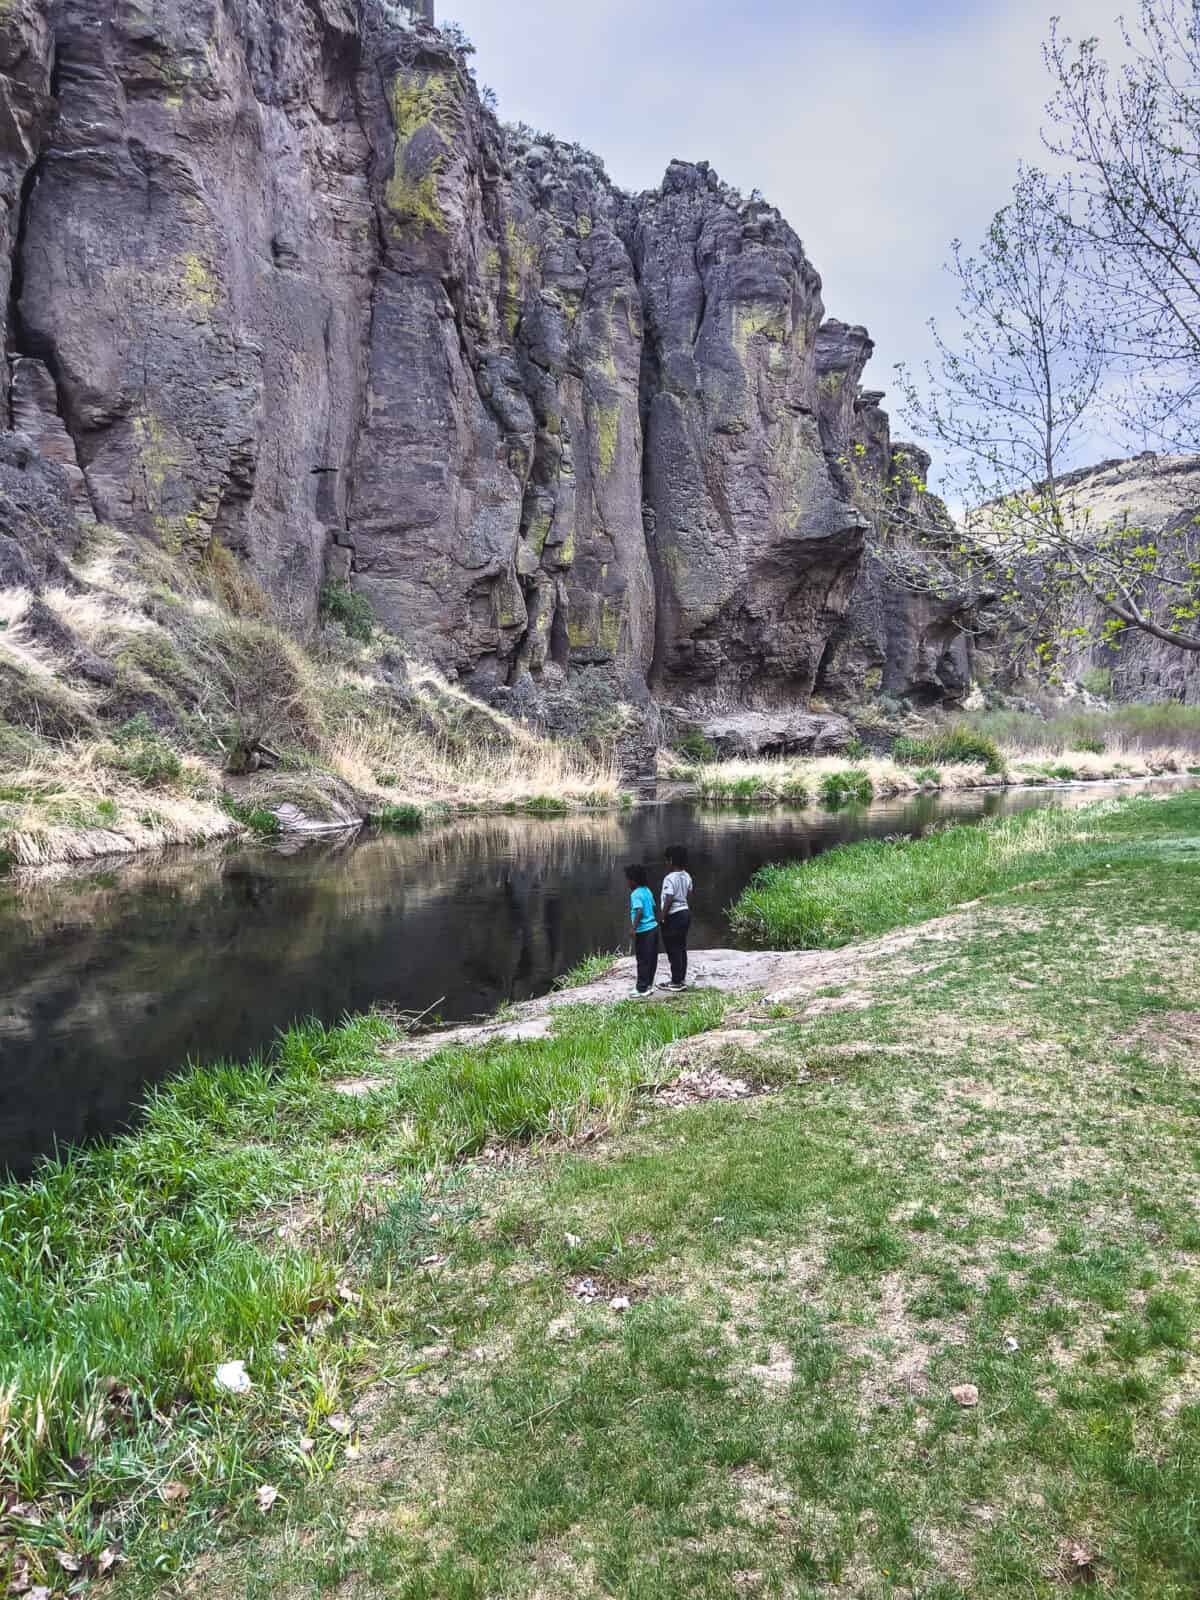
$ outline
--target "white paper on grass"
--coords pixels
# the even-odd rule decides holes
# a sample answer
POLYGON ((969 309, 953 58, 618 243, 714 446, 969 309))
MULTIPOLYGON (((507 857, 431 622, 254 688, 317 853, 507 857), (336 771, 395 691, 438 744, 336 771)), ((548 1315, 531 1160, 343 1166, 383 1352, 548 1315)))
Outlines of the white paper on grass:
POLYGON ((217 1387, 227 1392, 235 1394, 244 1394, 251 1390, 252 1384, 243 1361, 237 1360, 221 1364, 216 1368, 215 1379, 217 1387))

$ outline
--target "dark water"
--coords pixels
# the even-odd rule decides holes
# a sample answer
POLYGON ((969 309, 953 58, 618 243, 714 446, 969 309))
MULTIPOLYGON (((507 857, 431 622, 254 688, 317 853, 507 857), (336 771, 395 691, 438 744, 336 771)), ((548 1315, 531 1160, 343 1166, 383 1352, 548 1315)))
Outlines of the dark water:
POLYGON ((185 854, 72 878, 8 884, 0 889, 0 1164, 22 1174, 42 1151, 110 1133, 126 1124, 145 1087, 192 1058, 246 1057, 298 1016, 332 1021, 378 1002, 418 1011, 432 1005, 447 1020, 463 1020, 548 990, 556 977, 590 951, 615 949, 627 940, 622 864, 642 858, 658 871, 667 844, 687 844, 695 878, 693 948, 731 944, 725 910, 760 864, 806 858, 844 840, 926 830, 934 822, 1096 798, 1094 786, 1084 790, 928 797, 835 814, 701 810, 679 803, 584 818, 470 820, 416 837, 378 836, 284 853, 256 848, 185 854))

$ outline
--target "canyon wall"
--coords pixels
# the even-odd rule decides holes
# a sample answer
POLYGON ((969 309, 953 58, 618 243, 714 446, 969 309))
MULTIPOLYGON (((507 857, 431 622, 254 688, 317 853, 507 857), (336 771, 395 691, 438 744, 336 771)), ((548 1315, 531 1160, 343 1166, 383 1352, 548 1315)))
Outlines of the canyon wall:
POLYGON ((962 698, 971 670, 960 614, 895 589, 862 557, 869 512, 843 462, 851 449, 882 479, 894 465, 886 415, 859 383, 871 346, 864 330, 825 321, 821 281, 797 236, 774 208, 728 189, 707 166, 673 162, 658 191, 625 195, 584 149, 496 122, 454 44, 426 22, 376 0, 61 0, 16 0, 0 14, 0 180, 4 185, 9 418, 58 477, 77 517, 138 529, 182 562, 202 560, 218 544, 245 562, 296 630, 312 629, 324 583, 350 582, 409 649, 495 702, 561 731, 597 731, 628 706, 648 748, 660 706, 685 719, 889 693, 930 702, 962 698))

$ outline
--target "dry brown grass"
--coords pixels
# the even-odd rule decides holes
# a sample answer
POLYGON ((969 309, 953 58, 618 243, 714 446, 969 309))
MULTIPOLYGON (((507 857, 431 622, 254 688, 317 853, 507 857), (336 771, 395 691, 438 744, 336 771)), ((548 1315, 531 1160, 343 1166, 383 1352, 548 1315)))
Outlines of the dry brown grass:
POLYGON ((1114 739, 1102 754, 1074 750, 1063 752, 1048 748, 1004 752, 1009 781, 1021 782, 1045 776, 1047 771, 1071 769, 1078 781, 1112 781, 1117 779, 1185 773, 1196 758, 1186 750, 1161 747, 1146 749, 1131 740, 1114 739))
MULTIPOLYGON (((731 758, 694 768, 699 786, 734 784, 748 780, 763 785, 764 796, 786 794, 787 790, 801 784, 814 799, 825 777, 851 769, 867 774, 876 798, 919 793, 936 785, 918 780, 915 770, 887 758, 874 756, 856 759, 843 755, 819 757, 731 758)), ((1002 783, 1002 778, 988 776, 981 764, 949 764, 938 767, 939 783, 935 786, 943 790, 965 790, 1002 783)), ((686 757, 667 755, 660 769, 667 778, 686 767, 686 757)))
POLYGON ((203 750, 206 759, 186 758, 177 780, 141 787, 111 759, 103 691, 79 680, 72 662, 30 631, 25 620, 34 596, 18 588, 0 591, 0 713, 9 723, 0 753, 0 854, 23 867, 224 837, 238 828, 220 807, 222 763, 231 773, 254 769, 262 747, 279 752, 285 765, 331 773, 353 786, 363 812, 403 803, 477 811, 585 809, 620 803, 619 774, 612 759, 545 738, 480 703, 424 666, 411 665, 407 694, 398 694, 381 680, 376 661, 386 644, 333 640, 311 653, 266 617, 263 594, 234 558, 219 550, 197 568, 185 568, 143 541, 103 527, 92 532, 75 567, 83 588, 53 587, 41 598, 79 643, 114 665, 127 704, 143 698, 157 727, 177 730, 158 735, 177 750, 203 750))
POLYGON ((762 790, 756 799, 786 798, 788 791, 802 785, 812 800, 818 795, 823 778, 852 768, 867 774, 876 800, 933 791, 961 791, 989 787, 1058 781, 1100 782, 1186 773, 1195 760, 1186 750, 1166 748, 1144 749, 1133 742, 1118 740, 1103 754, 1041 750, 1004 751, 1005 771, 990 776, 979 763, 932 764, 927 768, 903 765, 887 757, 870 756, 856 759, 843 755, 820 757, 731 758, 696 766, 683 755, 663 751, 659 764, 659 776, 666 780, 682 778, 695 782, 704 791, 745 782, 757 783, 762 790))
POLYGON ((323 751, 334 771, 366 794, 412 803, 446 802, 454 806, 488 809, 545 797, 573 808, 615 805, 621 796, 620 775, 613 758, 545 738, 473 699, 428 668, 417 668, 410 678, 411 689, 424 714, 421 723, 401 720, 382 705, 378 713, 360 715, 344 721, 329 736, 323 751), (446 734, 431 733, 429 724, 445 724, 446 734))
POLYGON ((215 771, 196 759, 185 758, 179 783, 170 790, 149 791, 105 762, 106 746, 92 742, 37 747, 23 766, 4 771, 1 793, 17 797, 0 803, 0 850, 21 867, 38 867, 57 862, 76 863, 116 854, 129 854, 183 844, 198 844, 237 833, 239 826, 218 804, 219 778, 215 771))

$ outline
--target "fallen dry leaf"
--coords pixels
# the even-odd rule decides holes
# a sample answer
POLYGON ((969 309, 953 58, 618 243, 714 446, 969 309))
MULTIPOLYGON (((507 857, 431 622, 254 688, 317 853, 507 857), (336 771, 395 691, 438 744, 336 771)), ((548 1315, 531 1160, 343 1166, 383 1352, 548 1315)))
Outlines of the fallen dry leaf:
POLYGON ((565 1235, 565 1242, 568 1248, 573 1250, 578 1249, 582 1241, 580 1237, 568 1231, 565 1235))
POLYGON ((338 1282, 337 1291, 338 1297, 346 1304, 356 1306, 361 1304, 362 1296, 352 1288, 344 1281, 338 1282))
POLYGON ((126 1559, 110 1548, 105 1548, 97 1559, 97 1573, 101 1576, 107 1575, 117 1563, 126 1559))
POLYGON ((630 1301, 627 1296, 620 1295, 612 1298, 609 1303, 611 1309, 618 1312, 622 1312, 630 1309, 630 1301))
POLYGON ((273 1508, 279 1496, 279 1491, 277 1487, 268 1484, 264 1484, 259 1486, 255 1492, 255 1501, 261 1513, 266 1514, 273 1508))
POLYGON ((361 1452, 360 1444, 352 1443, 346 1447, 345 1454, 345 1459, 350 1462, 356 1461, 360 1458, 361 1452))
POLYGON ((158 1491, 159 1497, 165 1504, 175 1504, 186 1500, 190 1493, 188 1485, 177 1480, 170 1480, 160 1486, 158 1491))
POLYGON ((298 1442, 298 1447, 301 1453, 305 1455, 311 1454, 315 1447, 315 1441, 312 1437, 304 1436, 298 1442))
POLYGON ((28 1596, 28 1600, 50 1600, 51 1592, 49 1588, 45 1586, 37 1586, 30 1590, 28 1596))
POLYGON ((978 1405, 980 1399, 978 1388, 972 1384, 963 1384, 950 1389, 951 1396, 962 1408, 972 1408, 978 1405))
POLYGON ((353 1426, 350 1420, 342 1413, 335 1413, 326 1418, 326 1425, 330 1430, 343 1437, 349 1436, 352 1432, 353 1426))
POLYGON ((78 1574, 82 1569, 83 1563, 81 1558, 69 1552, 59 1551, 56 1555, 56 1559, 65 1572, 72 1574, 78 1574))
POLYGON ((1094 1581, 1096 1575, 1095 1570, 1096 1554, 1081 1542, 1073 1541, 1068 1544, 1066 1561, 1067 1575, 1075 1581, 1086 1582, 1094 1581))

